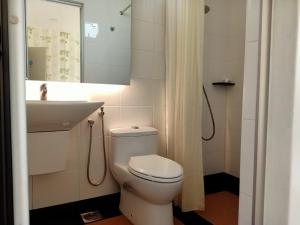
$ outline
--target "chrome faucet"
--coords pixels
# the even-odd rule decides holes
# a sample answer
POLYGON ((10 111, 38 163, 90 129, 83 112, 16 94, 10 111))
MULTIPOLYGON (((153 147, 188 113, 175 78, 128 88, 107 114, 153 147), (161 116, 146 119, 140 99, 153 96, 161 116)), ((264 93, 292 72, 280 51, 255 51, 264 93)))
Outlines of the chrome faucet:
POLYGON ((44 83, 40 86, 40 100, 47 100, 47 85, 48 84, 44 83))

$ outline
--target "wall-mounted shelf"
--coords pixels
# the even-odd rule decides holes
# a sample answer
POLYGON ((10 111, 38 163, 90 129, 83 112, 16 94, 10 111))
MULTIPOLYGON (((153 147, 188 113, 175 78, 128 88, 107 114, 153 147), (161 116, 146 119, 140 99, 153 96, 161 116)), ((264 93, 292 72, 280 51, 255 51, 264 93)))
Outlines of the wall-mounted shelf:
POLYGON ((225 86, 223 87, 234 86, 235 84, 236 83, 229 81, 230 82, 225 81, 220 81, 222 82, 213 82, 212 84, 215 86, 225 86))

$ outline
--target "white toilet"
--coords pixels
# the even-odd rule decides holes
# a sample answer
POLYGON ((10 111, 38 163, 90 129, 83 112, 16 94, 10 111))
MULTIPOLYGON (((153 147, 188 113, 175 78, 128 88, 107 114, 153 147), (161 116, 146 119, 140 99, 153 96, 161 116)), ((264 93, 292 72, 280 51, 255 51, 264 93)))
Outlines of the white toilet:
POLYGON ((183 169, 178 163, 163 157, 157 155, 158 151, 158 133, 156 129, 149 127, 135 127, 133 128, 124 128, 111 130, 111 145, 109 157, 111 171, 121 188, 120 211, 135 225, 173 225, 172 201, 180 191, 183 179, 183 169))

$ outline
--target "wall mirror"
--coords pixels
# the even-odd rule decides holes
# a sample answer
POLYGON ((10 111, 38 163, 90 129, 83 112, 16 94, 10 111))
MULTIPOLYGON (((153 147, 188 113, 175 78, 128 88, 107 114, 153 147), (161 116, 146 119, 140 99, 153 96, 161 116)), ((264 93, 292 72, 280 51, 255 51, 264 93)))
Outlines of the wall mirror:
POLYGON ((66 0, 26 0, 27 54, 28 58, 27 71, 27 80, 33 80, 71 82, 98 83, 111 84, 129 84, 131 71, 131 0, 80 0, 76 1, 66 0))

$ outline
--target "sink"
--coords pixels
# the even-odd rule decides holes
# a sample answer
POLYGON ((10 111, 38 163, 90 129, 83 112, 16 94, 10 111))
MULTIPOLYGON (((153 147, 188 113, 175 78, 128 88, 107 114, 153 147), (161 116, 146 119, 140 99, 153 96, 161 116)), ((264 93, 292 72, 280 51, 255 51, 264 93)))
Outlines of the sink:
POLYGON ((103 106, 103 102, 74 101, 26 101, 27 115, 27 124, 28 132, 41 132, 62 131, 66 131, 70 130, 78 123, 86 117, 102 106, 103 106))

